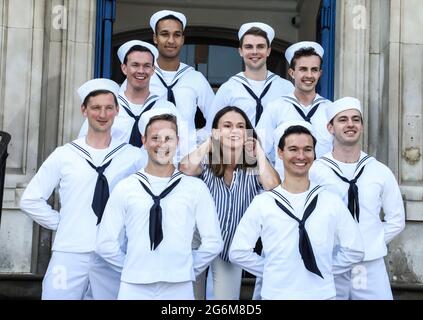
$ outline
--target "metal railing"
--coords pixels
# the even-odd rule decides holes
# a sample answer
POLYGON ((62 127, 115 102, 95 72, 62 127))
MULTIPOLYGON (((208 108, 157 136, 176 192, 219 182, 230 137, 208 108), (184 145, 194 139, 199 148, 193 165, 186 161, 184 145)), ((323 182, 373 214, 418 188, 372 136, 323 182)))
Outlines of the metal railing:
POLYGON ((0 224, 1 222, 1 217, 3 198, 4 184, 5 180, 6 168, 6 162, 8 155, 7 151, 8 145, 11 139, 11 135, 9 133, 2 131, 0 131, 0 224))

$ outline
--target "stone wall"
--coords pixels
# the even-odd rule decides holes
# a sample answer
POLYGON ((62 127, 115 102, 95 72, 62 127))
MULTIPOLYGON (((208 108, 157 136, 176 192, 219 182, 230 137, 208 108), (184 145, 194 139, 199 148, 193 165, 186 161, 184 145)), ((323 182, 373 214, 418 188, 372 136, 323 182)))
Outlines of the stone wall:
POLYGON ((93 51, 95 20, 95 0, 16 0, 12 1, 0 0, 0 129, 10 133, 12 138, 9 148, 0 234, 0 272, 38 272, 38 259, 40 228, 19 210, 20 197, 26 185, 40 165, 56 146, 72 140, 77 134, 83 119, 79 110, 80 102, 75 92, 76 88, 93 75, 93 51))

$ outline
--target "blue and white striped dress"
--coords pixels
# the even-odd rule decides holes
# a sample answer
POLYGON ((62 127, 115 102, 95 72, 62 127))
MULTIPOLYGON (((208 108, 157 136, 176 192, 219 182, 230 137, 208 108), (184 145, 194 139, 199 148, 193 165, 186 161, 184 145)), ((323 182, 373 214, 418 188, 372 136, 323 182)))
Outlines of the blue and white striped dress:
POLYGON ((232 182, 230 186, 225 185, 224 178, 215 176, 207 164, 202 164, 203 170, 201 178, 208 187, 215 203, 221 230, 224 246, 220 256, 223 260, 229 262, 229 256, 228 252, 236 229, 244 213, 255 196, 263 190, 258 178, 257 170, 250 169, 246 170, 238 168, 234 171, 232 182))

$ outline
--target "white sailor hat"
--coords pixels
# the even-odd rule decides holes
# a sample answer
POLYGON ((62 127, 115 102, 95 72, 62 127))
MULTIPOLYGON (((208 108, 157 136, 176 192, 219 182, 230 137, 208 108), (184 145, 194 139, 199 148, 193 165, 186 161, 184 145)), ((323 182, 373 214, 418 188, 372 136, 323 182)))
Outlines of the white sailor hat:
POLYGON ((285 53, 285 57, 288 63, 291 64, 291 62, 296 52, 301 49, 312 48, 313 48, 318 55, 323 59, 324 51, 323 47, 319 44, 315 42, 309 41, 301 41, 303 42, 298 42, 288 47, 285 53))
POLYGON ((164 107, 162 108, 154 108, 150 110, 143 113, 140 118, 138 125, 139 130, 141 134, 141 135, 145 135, 145 133, 147 125, 152 117, 165 114, 170 114, 175 116, 177 120, 177 124, 179 128, 178 113, 175 108, 170 108, 164 107))
POLYGON ((287 129, 293 126, 301 126, 305 128, 315 137, 314 131, 312 125, 308 122, 301 120, 293 121, 295 120, 291 121, 287 121, 278 126, 274 131, 274 143, 277 147, 281 138, 287 129))
POLYGON ((116 99, 118 99, 119 89, 119 85, 115 82, 109 79, 103 78, 96 78, 98 79, 93 79, 86 82, 77 90, 77 92, 80 98, 82 103, 83 103, 85 99, 91 92, 101 90, 105 90, 109 91, 115 95, 116 99))
POLYGON ((154 61, 157 60, 159 54, 157 48, 151 44, 143 41, 137 40, 131 40, 121 45, 118 50, 117 54, 121 63, 123 63, 126 55, 127 53, 132 47, 137 46, 142 46, 146 48, 151 52, 154 57, 154 61))
POLYGON ((264 23, 258 22, 252 22, 250 23, 246 23, 241 26, 239 30, 238 35, 239 40, 241 40, 241 39, 246 32, 252 28, 255 27, 262 30, 262 31, 266 32, 269 43, 271 43, 274 38, 275 34, 275 33, 274 29, 270 26, 264 23))
POLYGON ((346 110, 353 109, 358 110, 362 115, 362 110, 360 101, 358 99, 351 97, 344 97, 332 103, 326 110, 327 121, 330 122, 337 114, 346 110))
POLYGON ((167 16, 173 16, 182 22, 183 29, 185 29, 186 23, 187 21, 185 15, 179 12, 168 10, 162 10, 153 14, 150 19, 150 26, 152 29, 154 33, 156 29, 156 25, 159 20, 167 16))

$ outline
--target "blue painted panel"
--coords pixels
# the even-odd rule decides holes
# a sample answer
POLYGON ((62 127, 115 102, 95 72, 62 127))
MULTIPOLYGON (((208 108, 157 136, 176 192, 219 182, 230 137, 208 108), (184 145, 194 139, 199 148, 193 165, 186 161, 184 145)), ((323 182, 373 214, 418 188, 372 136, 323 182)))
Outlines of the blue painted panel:
POLYGON ((334 74, 335 40, 336 7, 336 0, 322 0, 317 22, 317 40, 323 47, 325 51, 323 59, 323 74, 321 78, 317 89, 320 95, 329 99, 334 100, 334 74))
POLYGON ((97 0, 96 29, 95 57, 94 70, 94 77, 99 78, 97 77, 110 78, 111 76, 111 55, 112 45, 113 23, 115 20, 116 4, 116 0, 97 0))

